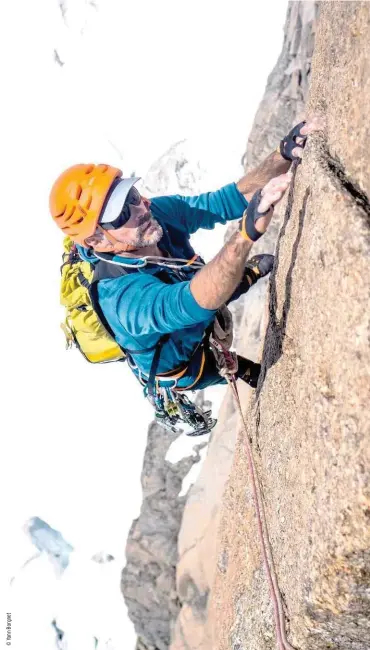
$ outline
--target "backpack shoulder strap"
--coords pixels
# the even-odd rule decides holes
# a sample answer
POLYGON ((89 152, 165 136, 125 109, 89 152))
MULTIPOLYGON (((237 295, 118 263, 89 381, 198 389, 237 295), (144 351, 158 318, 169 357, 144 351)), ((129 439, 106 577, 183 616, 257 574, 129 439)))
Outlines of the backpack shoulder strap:
MULTIPOLYGON (((127 267, 120 266, 119 264, 113 264, 107 261, 101 259, 95 266, 93 279, 88 288, 93 308, 96 312, 102 324, 115 341, 116 339, 114 333, 106 319, 99 303, 98 290, 98 284, 100 280, 110 278, 117 278, 134 272, 138 272, 137 269, 128 270, 127 267)), ((125 354, 142 354, 157 348, 157 347, 161 342, 160 349, 162 346, 161 340, 167 336, 166 334, 165 337, 161 337, 159 343, 143 350, 132 350, 121 348, 125 354)), ((155 364, 158 365, 159 358, 155 364)))
POLYGON ((129 274, 130 272, 127 268, 101 259, 95 264, 94 271, 94 276, 92 282, 96 283, 103 279, 112 278, 117 278, 129 274))
POLYGON ((95 265, 93 278, 91 283, 88 288, 93 308, 96 312, 101 322, 110 335, 115 340, 115 336, 100 306, 98 296, 98 283, 101 279, 110 278, 116 278, 127 274, 126 268, 101 260, 95 265))
MULTIPOLYGON (((113 264, 101 258, 95 266, 93 279, 89 288, 89 292, 93 307, 102 323, 112 337, 115 339, 114 334, 107 321, 99 304, 98 295, 98 282, 103 279, 112 278, 117 278, 135 272, 139 271, 133 268, 132 271, 118 264, 113 264)), ((170 338, 168 333, 161 337, 156 345, 141 351, 124 349, 125 354, 136 354, 145 353, 153 349, 155 350, 149 374, 147 385, 148 393, 153 397, 155 390, 155 379, 157 370, 159 363, 161 351, 164 343, 170 338)), ((164 270, 157 273, 156 276, 163 282, 167 284, 172 284, 173 280, 167 272, 164 270)))

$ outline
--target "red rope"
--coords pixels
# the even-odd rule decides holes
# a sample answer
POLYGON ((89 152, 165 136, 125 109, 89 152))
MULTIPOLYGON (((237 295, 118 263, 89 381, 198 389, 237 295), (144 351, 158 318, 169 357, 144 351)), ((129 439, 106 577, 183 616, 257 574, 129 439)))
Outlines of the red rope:
POLYGON ((251 446, 236 384, 235 375, 230 378, 227 378, 230 385, 231 385, 244 428, 245 435, 247 456, 252 485, 252 489, 256 513, 259 538, 272 602, 273 606, 276 632, 279 650, 295 650, 286 637, 285 620, 284 616, 282 599, 278 584, 276 572, 273 560, 271 545, 269 537, 265 512, 260 484, 254 460, 251 446))

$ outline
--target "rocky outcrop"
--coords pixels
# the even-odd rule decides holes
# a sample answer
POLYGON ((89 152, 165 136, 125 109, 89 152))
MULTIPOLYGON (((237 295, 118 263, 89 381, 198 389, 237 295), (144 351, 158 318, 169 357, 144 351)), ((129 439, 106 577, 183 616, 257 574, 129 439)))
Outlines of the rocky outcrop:
MULTIPOLYGON (((217 561, 217 532, 220 521, 220 510, 225 482, 229 476, 232 464, 237 430, 237 420, 231 394, 228 394, 223 402, 219 415, 219 422, 223 422, 224 426, 217 425, 213 431, 207 455, 202 467, 200 475, 190 491, 183 516, 178 545, 179 557, 177 567, 177 591, 181 608, 172 640, 171 650, 177 650, 197 648, 212 648, 212 635, 208 613, 209 599, 217 561)), ((245 386, 244 395, 252 390, 245 386)))
MULTIPOLYGON (((255 117, 243 159, 245 172, 254 167, 275 149, 280 141, 293 125, 302 120, 306 114, 305 104, 307 99, 319 4, 318 2, 303 1, 305 2, 289 2, 284 33, 283 48, 276 65, 268 78, 266 90, 255 117)), ((267 279, 259 283, 242 299, 232 307, 236 333, 235 339, 241 354, 253 359, 260 355, 260 346, 264 328, 263 316, 268 284, 267 279)), ((262 253, 274 253, 280 226, 280 213, 277 211, 266 235, 253 246, 253 254, 262 253)), ((236 226, 233 223, 228 232, 228 237, 236 226)))
MULTIPOLYGON (((321 4, 308 109, 322 112, 328 121, 325 135, 312 137, 285 204, 276 254, 276 268, 271 279, 267 329, 263 355, 263 374, 255 404, 245 405, 248 429, 261 479, 271 544, 284 605, 290 644, 301 650, 364 650, 370 647, 370 458, 368 406, 370 399, 369 311, 370 277, 368 272, 370 212, 369 137, 368 108, 370 100, 370 5, 365 2, 325 2, 321 4)), ((244 432, 240 433, 224 503, 218 551, 219 564, 210 605, 214 650, 271 650, 276 647, 271 607, 257 539, 256 523, 245 456, 244 432)))
MULTIPOLYGON (((207 456, 198 479, 190 492, 185 510, 179 537, 179 561, 177 571, 177 590, 182 607, 175 629, 171 650, 214 650, 212 627, 215 622, 209 618, 209 606, 212 599, 212 588, 217 568, 222 572, 227 570, 228 557, 226 552, 217 553, 217 531, 219 526, 223 491, 231 471, 237 431, 237 418, 231 394, 228 394, 220 411, 218 424, 213 433, 207 456)), ((316 22, 317 6, 312 2, 295 2, 289 4, 285 29, 283 49, 277 64, 269 78, 265 94, 257 113, 244 159, 246 168, 253 166, 274 149, 281 138, 298 118, 303 108, 307 92, 316 22)), ((240 299, 233 307, 237 350, 249 358, 259 358, 261 341, 267 323, 264 313, 268 280, 263 280, 251 289, 245 298, 240 299)), ((264 236, 263 251, 270 252, 274 251, 278 230, 278 219, 267 240, 264 236)), ((248 403, 252 391, 243 383, 239 388, 243 403, 248 403)))
MULTIPOLYGON (((159 425, 152 424, 149 430, 142 475, 143 502, 139 518, 133 522, 129 535, 126 548, 127 566, 123 569, 121 587, 130 617, 134 624, 138 637, 138 648, 149 650, 165 650, 169 647, 171 634, 179 609, 179 602, 176 590, 175 577, 176 565, 178 560, 177 539, 186 498, 178 496, 181 491, 182 481, 194 463, 199 461, 199 454, 184 458, 178 462, 173 464, 165 460, 167 451, 178 435, 164 431, 159 425)), ((197 445, 197 451, 204 445, 197 445)))
POLYGON ((276 64, 268 79, 265 93, 256 114, 243 159, 243 163, 246 170, 252 168, 276 148, 277 144, 291 126, 305 114, 316 28, 319 2, 303 1, 305 2, 289 2, 284 33, 284 39, 282 51, 276 64))

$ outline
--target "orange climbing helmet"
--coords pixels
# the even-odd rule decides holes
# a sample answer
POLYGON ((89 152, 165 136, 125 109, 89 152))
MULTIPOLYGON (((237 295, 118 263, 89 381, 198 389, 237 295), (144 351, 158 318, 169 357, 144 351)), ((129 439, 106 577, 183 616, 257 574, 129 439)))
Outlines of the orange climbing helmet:
POLYGON ((107 196, 114 181, 122 176, 122 170, 105 164, 77 164, 64 171, 56 180, 51 190, 49 201, 50 212, 55 222, 62 231, 74 241, 85 246, 85 239, 94 234, 107 196))

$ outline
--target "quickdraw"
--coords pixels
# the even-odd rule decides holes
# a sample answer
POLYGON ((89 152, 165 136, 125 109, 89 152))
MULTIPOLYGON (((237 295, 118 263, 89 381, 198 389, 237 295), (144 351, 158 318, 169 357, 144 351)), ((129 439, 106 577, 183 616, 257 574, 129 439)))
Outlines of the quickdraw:
POLYGON ((154 408, 155 421, 171 433, 184 433, 188 436, 198 436, 208 434, 218 421, 211 416, 211 410, 203 410, 189 399, 183 391, 192 389, 192 387, 200 377, 202 373, 204 358, 203 352, 200 372, 194 383, 186 388, 178 388, 177 383, 186 371, 187 366, 176 373, 166 373, 162 375, 152 375, 152 377, 144 377, 137 365, 128 356, 128 365, 144 388, 143 393, 154 408), (161 380, 171 382, 171 386, 158 386, 161 380))
POLYGON ((172 389, 167 388, 157 388, 154 396, 147 394, 147 397, 155 409, 155 418, 157 422, 167 430, 173 433, 179 433, 183 432, 188 436, 198 436, 208 434, 216 424, 217 420, 211 417, 211 410, 204 411, 196 405, 183 393, 179 393, 172 389), (178 425, 185 426, 185 430, 178 425))

